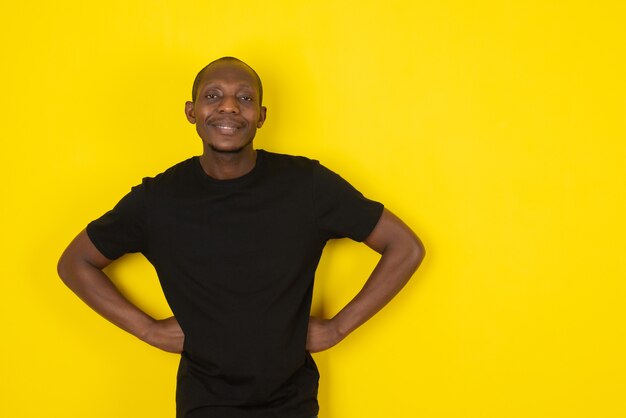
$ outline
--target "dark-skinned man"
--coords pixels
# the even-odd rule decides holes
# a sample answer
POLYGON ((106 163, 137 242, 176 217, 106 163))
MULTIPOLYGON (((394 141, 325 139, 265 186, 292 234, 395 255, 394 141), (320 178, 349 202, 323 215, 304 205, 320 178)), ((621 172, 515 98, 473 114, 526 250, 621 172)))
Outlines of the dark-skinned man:
POLYGON ((257 150, 252 144, 257 130, 263 126, 267 110, 262 104, 262 82, 254 70, 237 58, 225 57, 208 64, 197 76, 192 89, 192 100, 185 104, 186 118, 194 125, 203 144, 203 155, 182 162, 136 186, 113 209, 89 224, 70 244, 59 260, 58 273, 67 286, 100 315, 142 340, 165 351, 181 354, 176 393, 177 418, 312 418, 318 414, 317 389, 319 374, 310 354, 333 347, 387 304, 411 277, 425 254, 417 235, 380 203, 367 199, 343 179, 314 160, 257 150), (331 319, 310 317, 314 273, 327 240, 344 237, 363 242, 382 256, 360 292, 331 319), (174 317, 156 320, 126 300, 102 270, 123 254, 140 251, 154 266, 174 317))

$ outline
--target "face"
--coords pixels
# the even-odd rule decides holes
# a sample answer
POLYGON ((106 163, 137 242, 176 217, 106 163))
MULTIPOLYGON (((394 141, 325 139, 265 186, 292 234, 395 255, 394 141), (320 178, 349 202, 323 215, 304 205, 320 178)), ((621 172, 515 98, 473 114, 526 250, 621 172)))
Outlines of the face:
POLYGON ((188 121, 196 125, 196 129, 204 144, 205 152, 210 151, 222 153, 237 153, 251 146, 257 129, 262 127, 265 120, 266 108, 260 105, 258 86, 255 77, 247 67, 239 62, 217 62, 206 69, 198 86, 197 95, 195 102, 186 102, 185 111, 188 121))

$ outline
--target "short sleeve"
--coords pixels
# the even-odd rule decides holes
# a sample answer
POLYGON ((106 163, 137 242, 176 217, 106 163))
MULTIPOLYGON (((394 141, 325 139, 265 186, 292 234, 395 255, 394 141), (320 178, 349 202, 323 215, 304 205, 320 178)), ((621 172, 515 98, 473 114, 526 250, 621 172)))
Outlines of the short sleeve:
POLYGON ((142 252, 145 245, 146 223, 146 208, 144 184, 132 188, 130 192, 120 200, 114 208, 99 218, 89 223, 87 227, 87 234, 98 250, 106 257, 110 259, 116 259, 127 253, 142 252))
POLYGON ((362 241, 367 238, 376 225, 383 211, 383 204, 366 198, 349 183, 337 174, 315 161, 313 177, 313 197, 314 209, 318 228, 325 239, 348 237, 356 241, 362 241))

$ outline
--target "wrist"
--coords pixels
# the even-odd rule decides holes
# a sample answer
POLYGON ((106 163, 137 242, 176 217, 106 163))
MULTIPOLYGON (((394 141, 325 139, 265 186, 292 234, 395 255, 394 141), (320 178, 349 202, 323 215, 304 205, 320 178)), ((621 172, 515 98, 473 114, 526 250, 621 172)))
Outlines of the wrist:
POLYGON ((158 321, 150 317, 146 317, 137 327, 137 332, 133 333, 134 335, 142 341, 152 345, 154 341, 155 333, 155 327, 158 321))
POLYGON ((337 315, 329 321, 331 326, 333 330, 333 333, 336 337, 338 342, 344 339, 350 332, 349 327, 345 324, 340 315, 337 315))

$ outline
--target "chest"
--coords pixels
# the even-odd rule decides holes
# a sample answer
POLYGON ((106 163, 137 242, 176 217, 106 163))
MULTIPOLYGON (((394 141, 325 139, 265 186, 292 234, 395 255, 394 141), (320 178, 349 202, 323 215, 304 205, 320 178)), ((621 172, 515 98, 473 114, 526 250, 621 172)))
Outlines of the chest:
POLYGON ((150 213, 150 246, 160 252, 176 258, 189 258, 206 257, 224 259, 254 256, 278 256, 308 247, 316 241, 315 223, 309 194, 306 190, 297 188, 281 189, 270 189, 260 190, 245 190, 229 192, 194 195, 186 194, 177 195, 156 200, 150 213))

